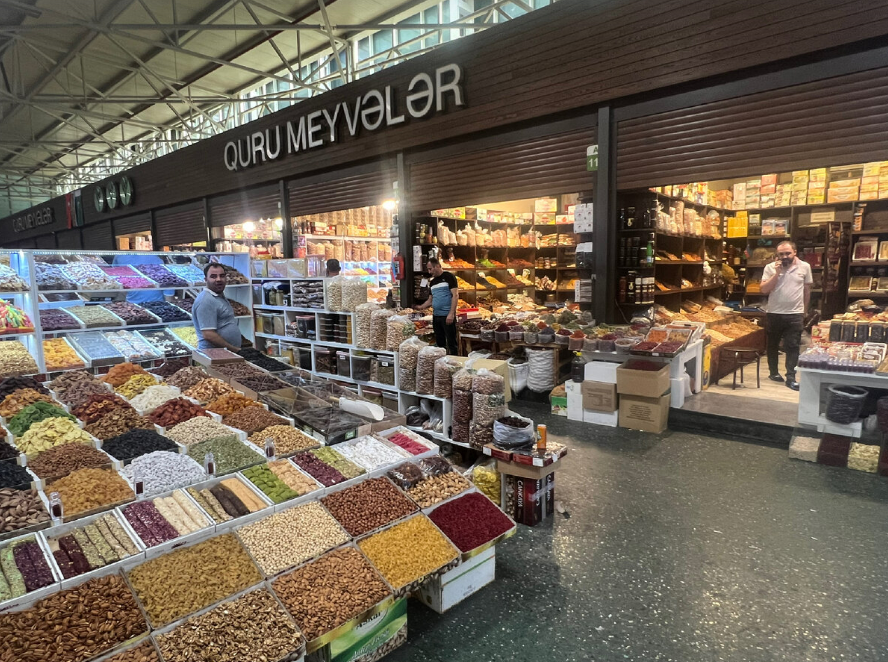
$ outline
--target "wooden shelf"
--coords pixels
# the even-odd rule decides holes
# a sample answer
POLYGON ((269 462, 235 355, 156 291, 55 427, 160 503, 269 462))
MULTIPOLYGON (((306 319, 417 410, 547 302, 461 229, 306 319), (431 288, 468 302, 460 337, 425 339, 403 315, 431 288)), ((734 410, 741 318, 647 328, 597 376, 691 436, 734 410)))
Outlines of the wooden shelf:
POLYGON ((853 236, 870 235, 875 234, 888 234, 888 228, 884 229, 864 230, 852 231, 851 234, 853 236))
POLYGON ((666 291, 657 291, 653 294, 656 296, 663 296, 682 293, 702 291, 716 289, 721 289, 724 285, 715 285, 711 286, 701 286, 689 288, 679 288, 666 291))

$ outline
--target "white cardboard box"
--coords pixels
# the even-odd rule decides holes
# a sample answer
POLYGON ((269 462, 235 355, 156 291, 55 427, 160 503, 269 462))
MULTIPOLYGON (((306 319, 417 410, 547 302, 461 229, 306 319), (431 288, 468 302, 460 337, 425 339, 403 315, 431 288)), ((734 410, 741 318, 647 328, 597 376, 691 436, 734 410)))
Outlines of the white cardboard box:
POLYGON ((438 613, 444 613, 452 607, 470 596, 495 579, 495 545, 466 562, 447 572, 424 583, 416 594, 422 602, 438 613))
POLYGON ((589 423, 611 427, 618 427, 619 411, 607 412, 602 412, 590 410, 583 410, 583 421, 589 423))
POLYGON ((617 380, 617 368, 622 364, 606 361, 591 361, 585 364, 585 372, 584 376, 585 380, 589 380, 607 383, 616 384, 617 380))
POLYGON ((582 392, 580 383, 575 382, 571 380, 566 380, 565 385, 567 404, 567 416, 569 420, 579 421, 583 420, 582 392))

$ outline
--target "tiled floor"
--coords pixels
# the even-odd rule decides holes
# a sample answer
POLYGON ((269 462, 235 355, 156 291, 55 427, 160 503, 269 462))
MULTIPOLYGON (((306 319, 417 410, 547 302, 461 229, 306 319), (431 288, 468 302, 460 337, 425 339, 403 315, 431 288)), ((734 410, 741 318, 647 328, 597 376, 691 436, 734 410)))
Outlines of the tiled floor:
POLYGON ((773 662, 884 661, 888 650, 886 556, 888 545, 888 478, 788 459, 786 449, 681 433, 650 434, 574 423, 564 418, 544 416, 542 407, 516 404, 515 408, 548 425, 551 438, 567 441, 572 448, 556 478, 556 495, 567 512, 534 529, 523 527, 498 550, 495 582, 442 616, 411 600, 408 643, 387 658, 392 662, 535 662, 539 660, 621 662, 773 662))

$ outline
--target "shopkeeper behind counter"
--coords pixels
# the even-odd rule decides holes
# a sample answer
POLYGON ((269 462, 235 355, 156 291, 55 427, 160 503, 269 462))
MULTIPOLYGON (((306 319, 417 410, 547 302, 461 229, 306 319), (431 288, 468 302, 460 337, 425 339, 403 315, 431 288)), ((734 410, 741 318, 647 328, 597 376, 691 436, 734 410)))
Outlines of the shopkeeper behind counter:
POLYGON ((422 304, 415 307, 419 310, 423 310, 429 307, 433 307, 433 327, 437 346, 446 348, 449 355, 458 355, 456 332, 456 314, 458 302, 458 284, 453 274, 444 271, 437 258, 432 257, 427 260, 429 272, 432 277, 430 284, 430 290, 431 296, 422 304))
POLYGON ((224 291, 227 284, 227 275, 225 270, 219 263, 210 263, 204 269, 206 288, 197 296, 192 309, 192 316, 198 339, 198 349, 225 348, 235 352, 242 348, 242 335, 232 307, 224 295, 224 291))

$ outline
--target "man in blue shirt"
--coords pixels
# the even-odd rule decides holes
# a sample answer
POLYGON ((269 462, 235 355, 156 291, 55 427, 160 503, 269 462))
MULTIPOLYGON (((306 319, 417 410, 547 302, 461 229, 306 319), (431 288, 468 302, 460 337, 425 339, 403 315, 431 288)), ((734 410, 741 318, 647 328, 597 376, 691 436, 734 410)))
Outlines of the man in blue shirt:
POLYGON ((198 349, 224 348, 236 352, 240 351, 242 344, 242 335, 232 307, 223 294, 227 283, 227 275, 225 270, 219 263, 210 263, 204 268, 206 287, 197 297, 192 309, 192 316, 198 339, 198 349))
POLYGON ((437 346, 446 348, 449 355, 458 355, 456 332, 456 315, 458 300, 458 284, 454 275, 444 270, 437 258, 432 257, 427 260, 429 272, 432 276, 430 287, 431 296, 422 304, 415 307, 419 310, 423 310, 429 307, 433 308, 433 327, 437 346))

